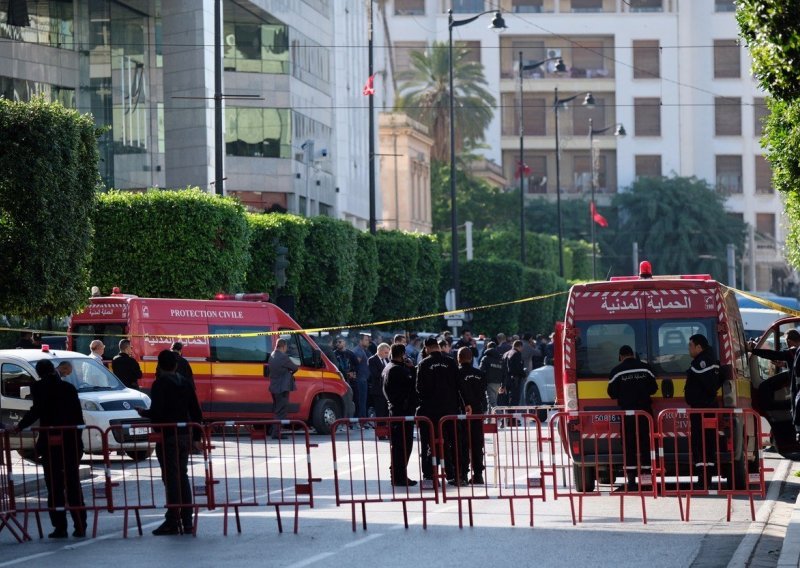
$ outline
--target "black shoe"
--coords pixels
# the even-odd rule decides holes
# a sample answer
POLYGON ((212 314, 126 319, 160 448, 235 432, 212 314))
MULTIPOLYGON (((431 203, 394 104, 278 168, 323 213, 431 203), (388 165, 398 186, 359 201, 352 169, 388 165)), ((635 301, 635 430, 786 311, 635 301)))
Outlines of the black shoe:
POLYGON ((469 481, 470 484, 477 485, 484 485, 485 483, 484 479, 483 479, 482 475, 473 475, 471 479, 469 481))
POLYGON ((288 438, 288 436, 284 434, 279 435, 281 436, 272 436, 271 439, 276 440, 284 440, 288 438))
POLYGON ((193 524, 189 523, 184 523, 182 526, 182 534, 186 535, 188 534, 189 535, 193 534, 193 524))
POLYGON ((77 528, 73 531, 72 536, 78 538, 82 538, 86 537, 86 530, 84 529, 79 529, 77 528))
POLYGON ((48 538, 56 539, 60 539, 67 538, 68 534, 66 529, 56 529, 48 535, 48 538))
POLYGON ((152 531, 152 534, 157 536, 168 535, 176 535, 180 533, 179 528, 177 524, 169 521, 166 521, 156 529, 152 531))
POLYGON ((395 481, 392 482, 392 486, 399 487, 412 487, 417 485, 418 483, 416 480, 408 479, 405 480, 395 481))
POLYGON ((457 479, 448 479, 447 481, 449 485, 454 486, 459 486, 463 487, 469 485, 468 481, 465 479, 455 480, 457 479))

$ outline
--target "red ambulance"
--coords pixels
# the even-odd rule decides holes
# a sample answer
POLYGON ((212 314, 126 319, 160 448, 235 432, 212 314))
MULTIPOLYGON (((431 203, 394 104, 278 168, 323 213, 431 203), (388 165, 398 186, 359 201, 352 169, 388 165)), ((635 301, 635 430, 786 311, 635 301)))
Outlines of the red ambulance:
POLYGON ((118 353, 118 341, 127 336, 132 343, 134 357, 140 362, 144 375, 139 384, 147 391, 153 382, 158 353, 177 341, 184 343, 183 355, 191 365, 200 402, 206 420, 237 420, 268 419, 272 417, 272 404, 264 369, 277 337, 284 337, 289 343, 288 355, 301 367, 295 375, 297 390, 289 395, 289 418, 306 421, 320 433, 329 433, 334 420, 354 414, 353 392, 335 367, 307 334, 256 335, 260 332, 302 329, 293 319, 277 306, 269 302, 266 294, 219 295, 213 300, 145 298, 119 293, 117 289, 108 297, 92 297, 85 310, 72 316, 69 328, 68 346, 72 350, 89 354, 89 343, 94 339, 101 339, 105 345, 104 359, 108 362, 118 353), (202 337, 224 333, 225 337, 202 337))
MULTIPOLYGON (((639 357, 650 365, 656 375, 659 388, 653 399, 653 413, 656 418, 661 411, 688 407, 683 397, 686 373, 692 361, 687 348, 690 336, 699 333, 705 335, 720 362, 723 408, 751 408, 751 378, 743 326, 734 292, 707 275, 652 277, 647 262, 642 275, 576 285, 570 290, 564 322, 557 327, 556 350, 556 377, 559 402, 568 411, 581 411, 581 418, 569 418, 564 436, 568 438, 574 463, 574 474, 579 491, 594 490, 597 475, 606 484, 620 474, 623 460, 621 446, 613 451, 614 455, 597 456, 590 440, 608 430, 609 415, 603 412, 620 410, 607 393, 609 372, 618 362, 618 351, 621 345, 629 345, 639 357), (619 470, 608 471, 608 464, 619 464, 619 470), (593 467, 580 467, 585 463, 593 467)), ((722 445, 726 446, 727 472, 734 466, 733 479, 745 481, 745 467, 756 459, 756 439, 748 438, 749 448, 742 447, 743 422, 725 425, 722 445)), ((664 429, 687 428, 687 415, 667 414, 664 429)), ((665 463, 688 465, 688 445, 680 450, 685 455, 669 456, 665 463)), ((755 426, 749 423, 747 432, 755 432, 755 426)), ((676 476, 686 472, 668 472, 676 476)))

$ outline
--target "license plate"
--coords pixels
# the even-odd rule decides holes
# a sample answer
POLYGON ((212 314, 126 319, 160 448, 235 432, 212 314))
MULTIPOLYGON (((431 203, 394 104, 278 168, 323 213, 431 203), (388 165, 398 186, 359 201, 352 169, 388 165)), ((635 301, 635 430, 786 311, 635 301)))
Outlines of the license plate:
POLYGON ((133 436, 138 436, 147 435, 151 432, 149 427, 132 427, 130 428, 129 429, 129 434, 133 436))

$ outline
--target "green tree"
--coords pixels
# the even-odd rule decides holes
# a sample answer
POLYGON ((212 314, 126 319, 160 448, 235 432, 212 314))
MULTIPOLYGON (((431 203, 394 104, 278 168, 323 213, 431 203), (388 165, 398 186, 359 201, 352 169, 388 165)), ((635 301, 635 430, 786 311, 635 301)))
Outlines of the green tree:
POLYGON ((631 264, 631 242, 639 242, 639 258, 650 260, 656 272, 662 274, 710 273, 718 279, 724 279, 726 272, 726 245, 733 242, 739 252, 743 250, 745 239, 745 224, 725 211, 725 197, 709 186, 707 182, 693 177, 673 177, 669 178, 640 178, 627 190, 616 195, 612 204, 619 210, 619 223, 611 250, 617 253, 611 257, 615 274, 629 274, 631 264))
POLYGON ((353 293, 353 310, 351 318, 353 324, 366 323, 371 322, 373 318, 373 307, 378 291, 379 284, 378 265, 378 256, 376 238, 369 232, 357 231, 356 270, 356 278, 353 293))
POLYGON ((101 195, 94 215, 95 239, 91 268, 92 282, 107 293, 114 286, 120 286, 124 292, 143 296, 209 299, 217 292, 240 292, 245 282, 245 277, 250 261, 250 231, 243 207, 235 199, 215 197, 196 188, 178 191, 150 190, 144 193, 113 191, 101 195))
POLYGON ((29 317, 67 314, 87 300, 88 270, 93 230, 92 218, 99 181, 97 170, 98 156, 94 123, 90 115, 81 115, 58 104, 36 99, 28 103, 14 102, 0 98, 0 312, 29 317))
POLYGON ((287 257, 286 284, 280 293, 299 297, 300 284, 306 271, 306 263, 310 260, 305 247, 305 241, 309 231, 309 222, 306 218, 291 214, 269 213, 247 213, 247 220, 251 231, 250 242, 250 262, 247 272, 245 291, 274 293, 277 284, 274 269, 276 243, 288 248, 287 257))
MULTIPOLYGON (((411 52, 411 69, 397 75, 401 82, 396 103, 396 109, 405 111, 413 118, 429 127, 434 143, 431 159, 442 161, 449 160, 449 92, 449 56, 448 43, 435 41, 425 52, 411 52)), ((487 84, 481 63, 469 60, 469 50, 459 46, 453 46, 453 81, 456 152, 475 146, 484 140, 484 134, 493 118, 496 100, 486 88, 487 84)))

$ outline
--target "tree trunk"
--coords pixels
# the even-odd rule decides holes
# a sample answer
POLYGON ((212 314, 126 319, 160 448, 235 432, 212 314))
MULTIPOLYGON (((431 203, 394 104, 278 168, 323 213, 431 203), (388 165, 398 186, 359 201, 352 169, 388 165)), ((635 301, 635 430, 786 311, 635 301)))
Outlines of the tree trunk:
MULTIPOLYGON (((386 13, 386 8, 387 0, 376 0, 379 7, 384 35, 385 46, 389 63, 389 69, 386 70, 386 73, 389 77, 391 81, 393 98, 397 96, 397 81, 395 75, 396 68, 395 64, 393 46, 386 13)), ((367 0, 371 2, 372 0, 367 0)))

